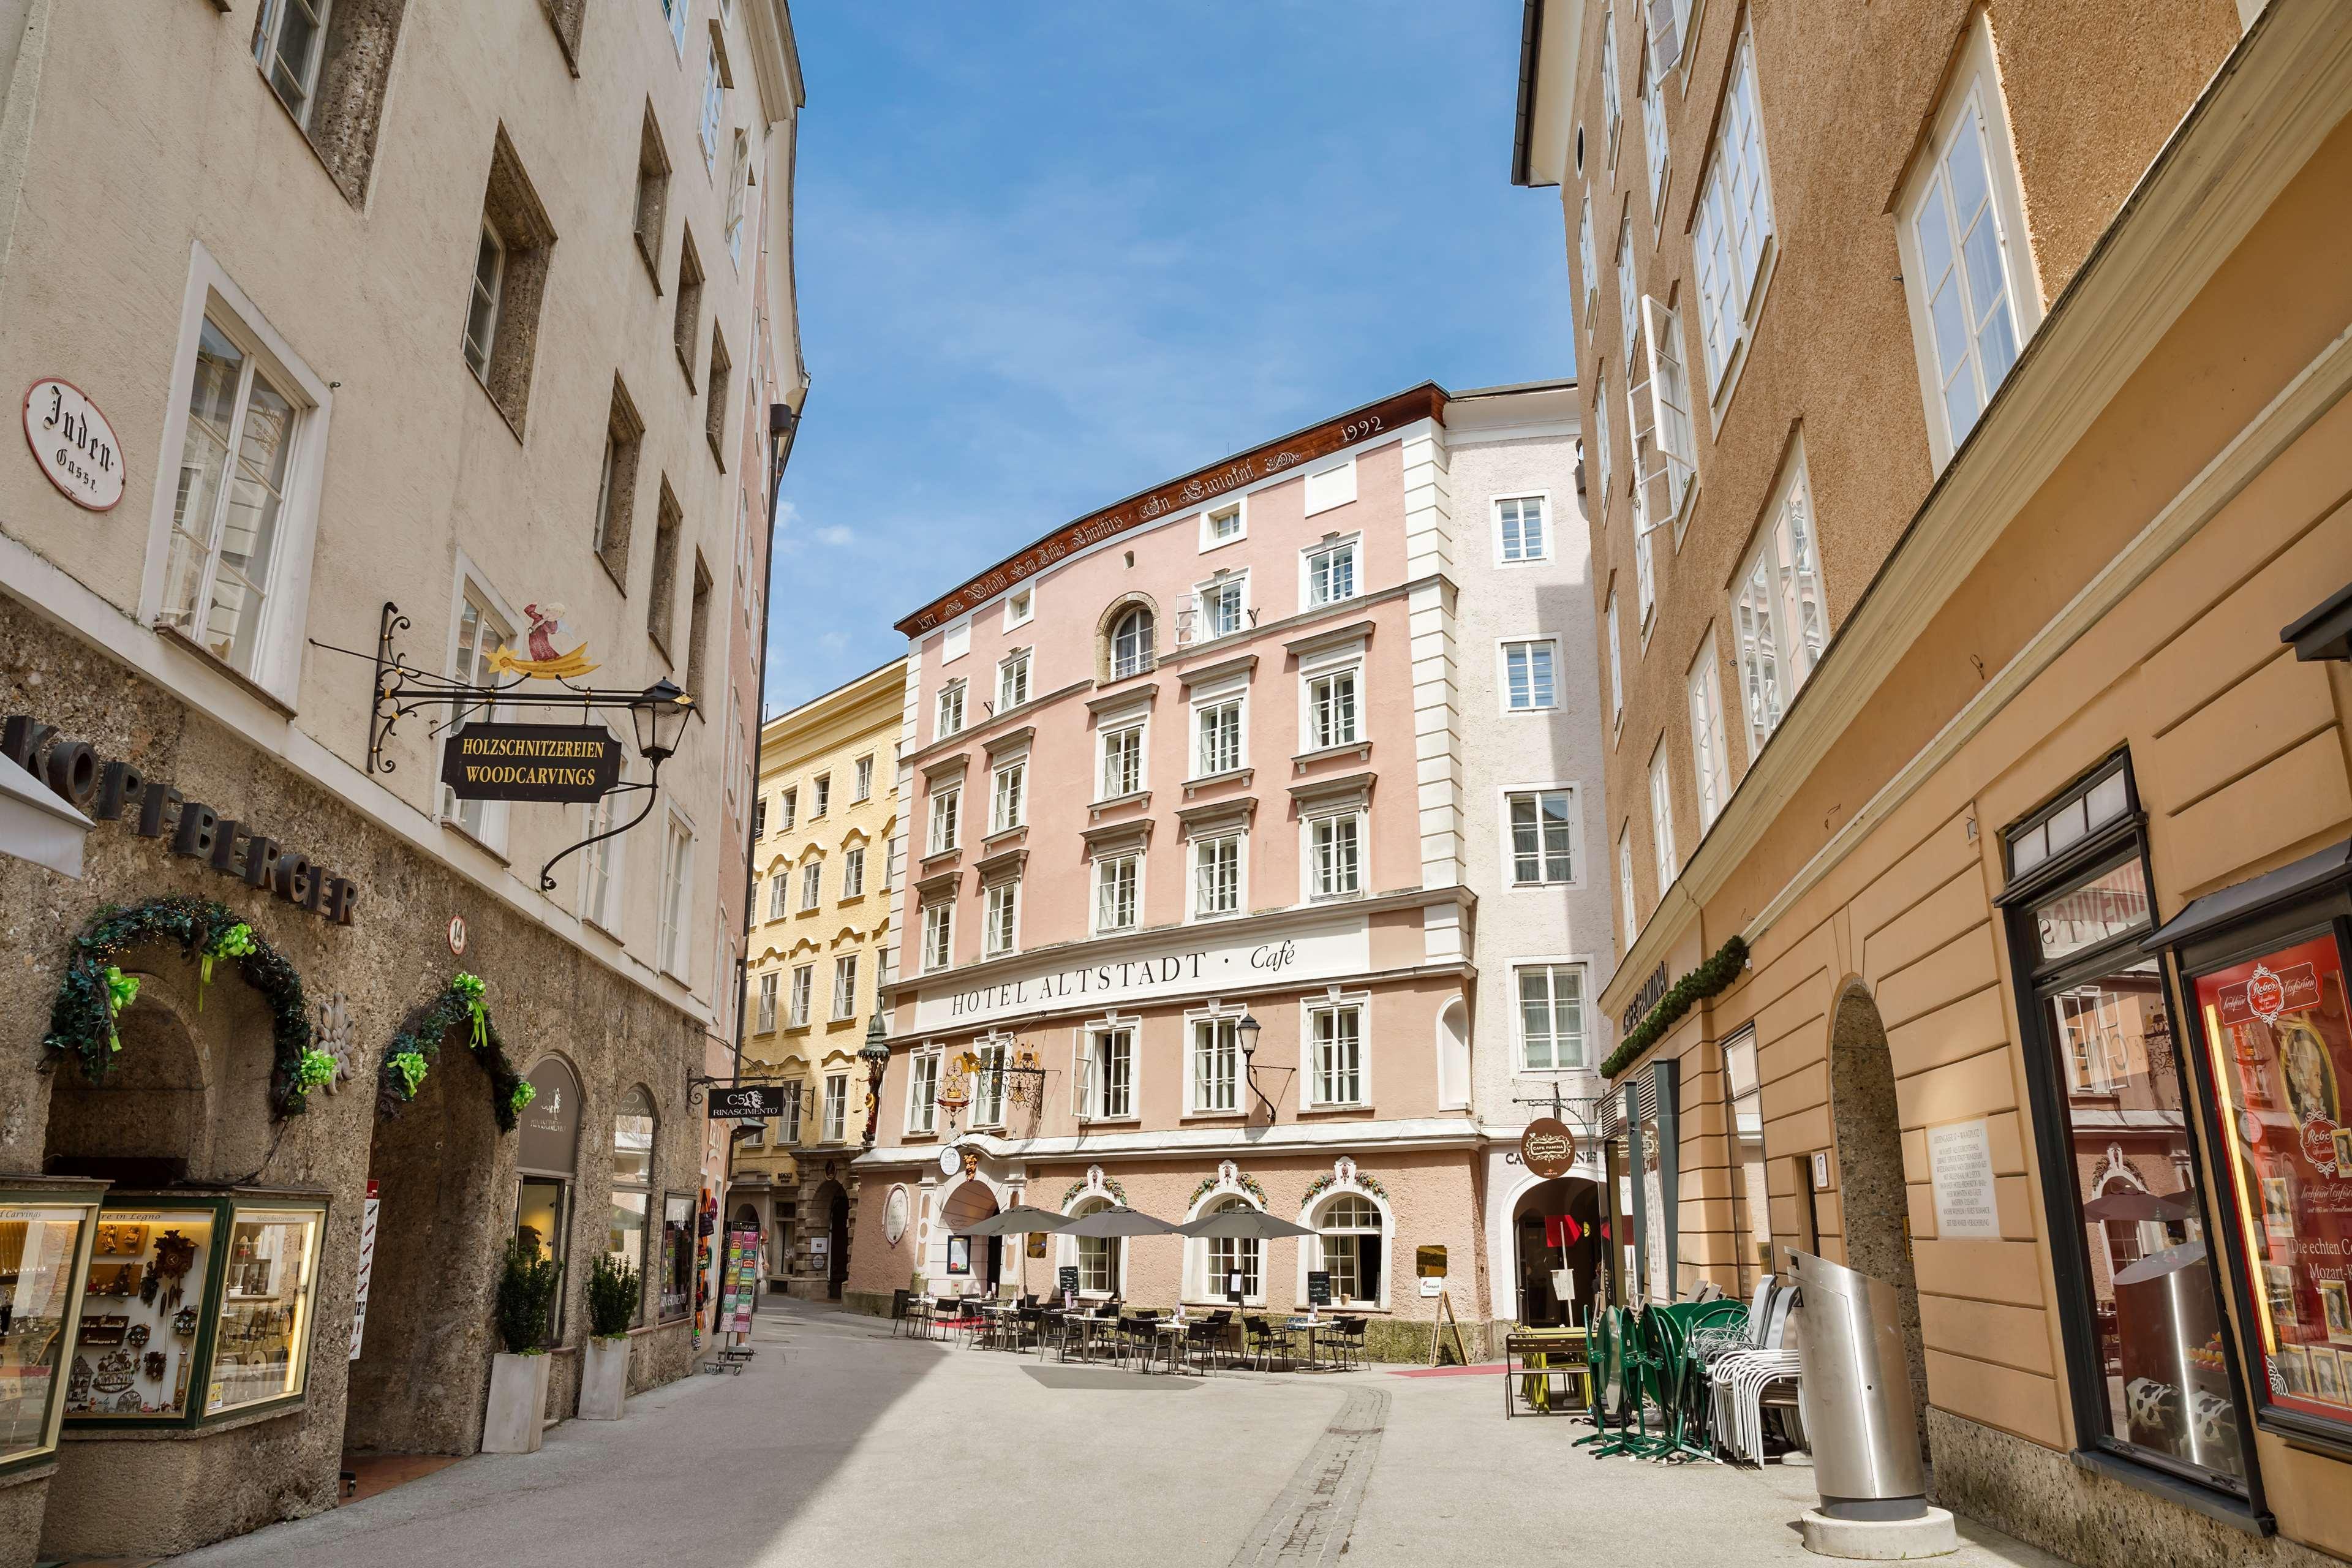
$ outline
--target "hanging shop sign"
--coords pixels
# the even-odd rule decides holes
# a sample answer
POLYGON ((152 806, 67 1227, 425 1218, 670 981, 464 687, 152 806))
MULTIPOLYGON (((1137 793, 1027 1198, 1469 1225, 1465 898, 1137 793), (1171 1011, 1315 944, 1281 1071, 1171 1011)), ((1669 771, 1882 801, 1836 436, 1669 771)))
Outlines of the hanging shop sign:
POLYGON ((38 466, 55 488, 86 510, 107 511, 121 501, 124 489, 124 471, 119 446, 109 422, 92 401, 70 383, 52 378, 35 382, 26 395, 23 411, 26 437, 38 466))
POLYGON ((1520 1158, 1525 1168, 1537 1176, 1550 1180, 1569 1173, 1576 1163, 1576 1148, 1573 1131, 1558 1118, 1543 1117, 1532 1121, 1523 1131, 1520 1142, 1520 1158))
POLYGON ((459 799, 513 801, 547 804, 593 804, 619 784, 624 757, 620 740, 598 725, 471 723, 457 731, 444 749, 442 780, 459 799))
POLYGON ((766 1121, 783 1115, 783 1086, 772 1084, 731 1086, 713 1086, 709 1092, 707 1110, 710 1120, 737 1119, 766 1121))
POLYGON ((131 763, 104 761, 87 742, 61 736, 55 728, 18 713, 0 721, 0 753, 37 777, 58 796, 95 821, 124 820, 138 837, 167 841, 170 853, 195 860, 339 925, 351 925, 359 885, 246 822, 225 816, 208 804, 188 799, 164 781, 148 779, 131 763))

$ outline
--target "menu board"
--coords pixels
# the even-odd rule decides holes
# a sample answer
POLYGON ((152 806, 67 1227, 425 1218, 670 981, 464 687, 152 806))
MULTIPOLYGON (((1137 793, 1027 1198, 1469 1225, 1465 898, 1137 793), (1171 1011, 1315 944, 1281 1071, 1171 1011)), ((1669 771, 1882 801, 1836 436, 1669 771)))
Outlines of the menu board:
POLYGON ((2352 1425, 2352 1129, 2346 1126, 2345 1094, 2352 1080, 2352 1028, 2341 957, 2333 934, 2324 934, 2195 978, 2196 995, 2212 1059, 2244 1256, 2254 1277, 2248 1283, 2260 1321, 2269 1404, 2310 1416, 2352 1425))

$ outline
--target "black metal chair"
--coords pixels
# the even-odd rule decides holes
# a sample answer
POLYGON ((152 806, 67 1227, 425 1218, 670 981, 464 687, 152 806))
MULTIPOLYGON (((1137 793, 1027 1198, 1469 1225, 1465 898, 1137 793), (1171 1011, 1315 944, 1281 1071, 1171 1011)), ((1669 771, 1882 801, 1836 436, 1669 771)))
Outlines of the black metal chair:
POLYGON ((1367 1333, 1367 1319, 1360 1316, 1339 1318, 1328 1336, 1336 1347, 1342 1369, 1352 1369, 1361 1365, 1364 1355, 1367 1333))
POLYGON ((1253 1314, 1244 1317, 1245 1346, 1250 1359, 1262 1370, 1270 1370, 1273 1355, 1278 1350, 1286 1364, 1296 1361, 1287 1329, 1275 1327, 1265 1316, 1253 1314))

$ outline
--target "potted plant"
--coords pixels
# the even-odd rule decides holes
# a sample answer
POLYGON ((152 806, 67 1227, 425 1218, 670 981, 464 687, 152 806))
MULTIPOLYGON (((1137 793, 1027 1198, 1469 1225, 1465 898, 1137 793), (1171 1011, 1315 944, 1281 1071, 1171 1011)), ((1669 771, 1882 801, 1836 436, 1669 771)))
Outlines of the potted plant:
POLYGON ((625 1403, 630 1350, 628 1335, 635 1319, 641 1296, 640 1275, 635 1268, 605 1254, 595 1258, 586 1286, 591 1334, 586 1346, 579 1413, 583 1419, 618 1419, 625 1403))
POLYGON ((561 1272, 554 1259, 543 1257, 538 1243, 519 1237, 509 1244, 497 1294, 497 1327, 506 1350, 495 1355, 481 1450, 491 1453, 535 1453, 541 1446, 549 1369, 544 1342, 561 1272))

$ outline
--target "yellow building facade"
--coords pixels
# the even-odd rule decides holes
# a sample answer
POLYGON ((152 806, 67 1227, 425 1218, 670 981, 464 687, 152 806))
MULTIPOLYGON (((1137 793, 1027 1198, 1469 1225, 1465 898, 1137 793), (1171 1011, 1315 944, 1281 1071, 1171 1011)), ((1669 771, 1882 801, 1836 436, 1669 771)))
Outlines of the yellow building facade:
POLYGON ((866 1141, 868 1073, 858 1054, 891 946, 889 855, 898 826, 895 795, 896 746, 904 695, 904 661, 899 659, 765 722, 761 732, 752 858, 752 896, 748 910, 743 1079, 780 1082, 785 1089, 783 1117, 744 1132, 738 1144, 730 1204, 734 1219, 763 1227, 771 1287, 807 1299, 837 1296, 847 1270, 853 1193, 849 1164, 866 1141))

